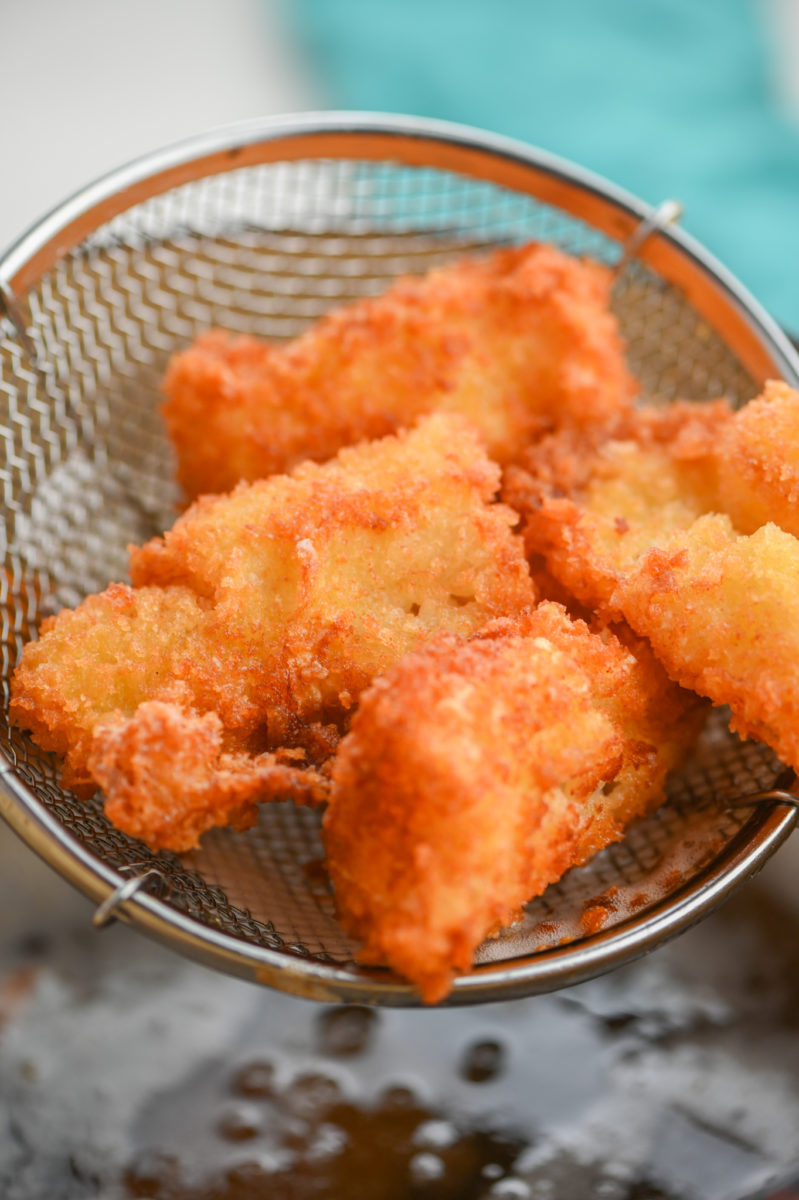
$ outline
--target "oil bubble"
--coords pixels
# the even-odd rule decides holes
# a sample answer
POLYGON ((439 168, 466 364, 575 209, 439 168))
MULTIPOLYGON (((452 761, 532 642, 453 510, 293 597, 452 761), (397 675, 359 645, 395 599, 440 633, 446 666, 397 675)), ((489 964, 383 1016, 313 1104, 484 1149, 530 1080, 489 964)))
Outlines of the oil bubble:
POLYGON ((252 1105, 243 1104, 230 1108, 223 1113, 218 1122, 217 1127, 219 1134, 226 1140, 236 1142, 245 1141, 257 1137, 260 1131, 260 1112, 252 1105))
POLYGON ((239 1187, 251 1188, 259 1186, 269 1179, 273 1172, 268 1163, 254 1159, 237 1163, 226 1171, 226 1179, 229 1184, 239 1187))
POLYGON ((126 1185, 132 1197, 146 1197, 160 1194, 161 1189, 171 1189, 179 1182, 180 1166, 177 1157, 153 1150, 142 1154, 136 1163, 127 1170, 125 1178, 126 1185))
POLYGON ((455 1126, 449 1121, 438 1119, 425 1121, 416 1128, 413 1135, 413 1144, 432 1149, 444 1149, 453 1145, 458 1141, 460 1135, 455 1126))
POLYGON ((418 1184, 432 1182, 442 1178, 446 1170, 445 1164, 440 1157, 428 1152, 422 1152, 413 1156, 409 1163, 409 1170, 412 1180, 418 1184))
POLYGON ((504 1047, 498 1042, 490 1040, 473 1043, 467 1050, 463 1058, 460 1069, 461 1076, 470 1083, 481 1083, 491 1081, 497 1078, 504 1068, 505 1056, 504 1047))
POLYGON ((493 1200, 531 1200, 532 1194, 529 1185, 521 1179, 508 1177, 496 1182, 491 1188, 488 1194, 493 1200))
POLYGON ((335 1158, 343 1152, 349 1142, 349 1135, 346 1130, 335 1124, 328 1122, 323 1122, 315 1128, 304 1152, 304 1158, 308 1161, 317 1162, 335 1158))
POLYGON ((302 1117, 312 1117, 329 1108, 341 1100, 341 1089, 336 1081, 323 1074, 309 1073, 297 1076, 284 1093, 285 1103, 292 1113, 302 1117))
POLYGON ((319 1016, 317 1027, 320 1053, 335 1057, 348 1057, 364 1053, 368 1048, 375 1033, 378 1017, 374 1010, 359 1006, 339 1006, 325 1011, 319 1016))
POLYGON ((417 1106, 417 1097, 410 1087, 403 1085, 394 1085, 388 1087, 382 1095, 380 1103, 381 1110, 396 1111, 412 1109, 417 1106))
POLYGON ((237 1094, 249 1097, 267 1097, 273 1095, 274 1077, 275 1072, 273 1064, 267 1061, 254 1061, 241 1067, 235 1076, 232 1085, 232 1090, 237 1094))

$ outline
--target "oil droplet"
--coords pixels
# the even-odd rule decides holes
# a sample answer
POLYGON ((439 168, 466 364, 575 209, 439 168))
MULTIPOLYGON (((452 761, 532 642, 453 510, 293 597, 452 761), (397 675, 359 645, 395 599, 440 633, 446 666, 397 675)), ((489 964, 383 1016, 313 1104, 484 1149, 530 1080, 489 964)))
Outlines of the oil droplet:
POLYGON ((366 1007, 352 1006, 339 1006, 323 1012, 318 1019, 318 1040, 321 1053, 335 1057, 353 1056, 364 1053, 369 1047, 377 1025, 378 1017, 375 1011, 366 1007))
POLYGON ((541 1179, 532 1183, 531 1194, 532 1200, 556 1200, 555 1193, 555 1185, 551 1178, 549 1179, 541 1179))
POLYGON ((412 1180, 416 1183, 422 1183, 431 1182, 442 1178, 445 1172, 445 1164, 438 1156, 428 1152, 422 1152, 413 1156, 409 1163, 409 1170, 412 1180))
POLYGON ((304 1152, 304 1160, 311 1162, 317 1162, 335 1158, 344 1152, 349 1142, 349 1136, 346 1130, 335 1124, 328 1122, 323 1122, 312 1132, 312 1136, 304 1152))
POLYGON ((273 1172, 264 1164, 256 1160, 249 1160, 236 1164, 226 1172, 226 1181, 235 1187, 248 1189, 243 1195, 260 1194, 249 1190, 267 1181, 273 1172))
POLYGON ((322 1074, 309 1073, 297 1077, 284 1094, 286 1105, 293 1114, 305 1118, 313 1117, 337 1103, 341 1098, 341 1090, 336 1081, 322 1074))
POLYGON ((489 1196, 497 1200, 531 1200, 532 1193, 527 1183, 522 1180, 508 1177, 495 1183, 489 1191, 489 1196))
POLYGON ((260 1129, 260 1112, 252 1105, 240 1105, 231 1108, 222 1114, 217 1127, 221 1136, 227 1140, 235 1142, 246 1141, 258 1136, 260 1129))
POLYGON ((504 1048, 500 1043, 490 1040, 475 1043, 468 1048, 461 1064, 460 1073, 463 1078, 472 1083, 481 1083, 496 1079, 504 1068, 505 1053, 504 1048))
POLYGON ((233 1092, 248 1097, 267 1097, 273 1095, 274 1067, 269 1061, 255 1061, 245 1065, 238 1071, 233 1080, 232 1087, 233 1092))
POLYGON ((409 1087, 401 1085, 387 1087, 381 1098, 380 1108, 389 1111, 395 1111, 414 1108, 416 1104, 416 1098, 414 1092, 409 1087))
POLYGON ((180 1166, 177 1158, 159 1151, 146 1151, 126 1173, 125 1182, 130 1195, 135 1198, 165 1195, 180 1178, 180 1166))
POLYGON ((414 1144, 432 1149, 444 1149, 455 1144, 459 1138, 459 1132, 451 1122, 444 1120, 428 1120, 419 1125, 415 1131, 412 1139, 414 1144))

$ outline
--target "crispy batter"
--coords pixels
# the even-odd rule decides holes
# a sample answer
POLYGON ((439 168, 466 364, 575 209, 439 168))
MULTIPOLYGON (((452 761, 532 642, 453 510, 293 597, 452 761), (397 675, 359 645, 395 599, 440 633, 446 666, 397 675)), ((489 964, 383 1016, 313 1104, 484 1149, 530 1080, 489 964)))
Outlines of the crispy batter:
POLYGON ((719 508, 730 516, 739 532, 750 533, 771 520, 788 532, 799 537, 799 393, 782 382, 770 381, 760 396, 743 407, 725 429, 718 445, 719 508))
POLYGON ((186 712, 215 713, 221 722, 223 750, 257 752, 286 745, 305 746, 312 761, 330 741, 325 724, 346 725, 348 712, 371 679, 441 628, 467 635, 496 616, 515 612, 533 600, 533 587, 510 509, 490 502, 498 483, 498 469, 485 458, 475 432, 456 414, 436 414, 405 435, 345 450, 329 465, 302 465, 293 474, 238 488, 230 497, 206 498, 186 512, 170 533, 131 553, 132 588, 118 584, 43 623, 40 640, 27 646, 13 678, 12 720, 31 731, 40 745, 66 756, 65 783, 89 793, 97 782, 88 764, 94 730, 108 716, 132 717, 145 700, 165 701, 186 712))
POLYGON ((688 531, 678 531, 644 556, 619 585, 612 600, 641 635, 646 636, 671 677, 717 703, 731 706, 733 726, 741 735, 765 740, 788 763, 799 770, 799 540, 770 523, 749 536, 737 534, 726 515, 707 515, 697 520, 688 531))
POLYGON ((185 852, 197 846, 200 835, 213 826, 228 825, 242 831, 256 822, 258 804, 269 799, 285 799, 289 794, 295 803, 314 805, 326 800, 330 781, 316 770, 302 766, 303 752, 290 752, 254 755, 222 752, 222 723, 214 712, 198 715, 160 701, 144 701, 129 718, 112 717, 95 730, 88 762, 89 771, 105 793, 105 813, 116 827, 132 836, 143 838, 151 848, 185 852))
POLYGON ((503 498, 523 516, 522 528, 528 555, 543 557, 550 574, 588 609, 606 611, 617 582, 640 555, 674 529, 686 529, 696 517, 717 506, 717 444, 732 420, 732 412, 723 401, 702 404, 677 403, 666 409, 640 408, 601 428, 580 432, 564 430, 527 449, 521 466, 507 468, 503 498))
POLYGON ((612 800, 603 798, 603 823, 595 825, 596 843, 586 850, 581 862, 621 834, 630 820, 660 802, 665 775, 679 763, 687 746, 693 742, 704 719, 705 707, 695 695, 672 683, 647 641, 621 620, 607 626, 601 621, 576 618, 559 604, 542 603, 522 620, 510 618, 496 620, 473 636, 478 640, 513 628, 524 636, 545 637, 579 663, 588 674, 594 705, 607 714, 625 740, 623 761, 613 783, 612 800))
POLYGON ((596 430, 591 441, 561 432, 528 451, 525 468, 509 472, 504 496, 523 512, 527 551, 544 557, 548 571, 585 604, 625 618, 649 642, 673 679, 732 710, 732 724, 742 735, 764 739, 792 765, 799 767, 799 677, 795 665, 799 648, 793 633, 799 612, 794 595, 799 566, 799 466, 799 394, 783 383, 770 383, 762 396, 735 413, 721 405, 675 406, 664 416, 646 409, 618 421, 606 439, 596 430))
POLYGON ((542 559, 549 574, 588 608, 606 609, 617 583, 645 552, 677 530, 687 529, 698 516, 714 511, 728 513, 739 532, 750 533, 769 521, 799 537, 799 393, 782 382, 769 382, 760 396, 735 413, 722 401, 699 404, 678 403, 664 409, 642 407, 619 415, 607 424, 583 431, 563 430, 526 449, 520 465, 508 467, 502 497, 522 514, 526 548, 534 569, 542 559))
POLYGON ((439 409, 462 412, 484 432, 492 459, 507 461, 534 435, 567 421, 581 426, 626 408, 636 388, 625 366, 617 325, 608 307, 610 273, 598 264, 571 258, 552 247, 533 244, 462 261, 424 276, 400 279, 380 298, 363 300, 332 312, 294 342, 275 346, 213 330, 172 361, 165 380, 164 418, 177 455, 179 479, 187 495, 228 490, 241 479, 253 480, 287 470, 306 457, 322 462, 348 444, 393 433, 424 413, 439 409))
POLYGON ((488 933, 516 918, 521 906, 569 868, 620 836, 626 823, 661 798, 662 779, 695 729, 687 714, 695 702, 670 683, 647 651, 636 658, 612 633, 594 634, 581 622, 571 623, 561 607, 547 602, 520 619, 499 621, 469 642, 445 635, 403 659, 365 693, 349 734, 343 739, 333 770, 333 790, 324 825, 324 838, 341 921, 363 944, 362 959, 387 964, 413 981, 430 1004, 446 995, 455 973, 469 968, 476 948, 488 933))

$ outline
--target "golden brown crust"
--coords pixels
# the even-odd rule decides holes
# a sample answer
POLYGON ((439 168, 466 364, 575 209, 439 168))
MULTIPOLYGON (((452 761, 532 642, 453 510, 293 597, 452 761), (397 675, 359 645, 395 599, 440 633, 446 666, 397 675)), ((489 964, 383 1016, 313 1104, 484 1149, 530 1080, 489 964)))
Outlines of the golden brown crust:
POLYGON ((174 704, 146 700, 130 718, 112 717, 95 728, 87 768, 105 794, 105 813, 117 828, 146 842, 151 848, 181 852, 197 847, 200 835, 214 826, 228 825, 241 831, 256 822, 258 804, 268 800, 291 800, 300 804, 319 804, 326 799, 329 789, 327 777, 304 765, 304 755, 294 751, 294 762, 285 753, 252 755, 222 752, 222 724, 214 712, 199 715, 183 711, 174 704))
POLYGON ((660 797, 664 776, 696 729, 687 715, 696 703, 668 682, 650 654, 636 659, 611 632, 594 633, 553 603, 518 618, 495 622, 469 642, 445 636, 403 659, 369 689, 334 762, 331 803, 325 817, 324 838, 340 916, 349 931, 363 939, 364 960, 387 963, 412 980, 429 1003, 447 993, 455 972, 469 968, 476 947, 489 932, 514 919, 522 905, 575 864, 621 834, 626 823, 660 797), (652 719, 663 708, 663 722, 652 719))
POLYGON ((718 446, 719 466, 719 508, 730 515, 736 528, 742 533, 750 533, 770 521, 799 537, 799 393, 782 382, 769 381, 761 395, 743 407, 729 424, 718 446))
POLYGON ((773 524, 765 525, 750 536, 736 534, 727 516, 712 514, 698 519, 689 530, 676 532, 659 547, 648 552, 619 585, 613 599, 635 629, 647 639, 673 679, 718 703, 731 706, 733 727, 744 737, 755 737, 771 745, 787 763, 799 769, 799 592, 799 541, 773 524))
POLYGON ((734 729, 769 743, 791 764, 799 767, 797 646, 792 632, 799 617, 793 589, 799 570, 799 428, 799 393, 782 383, 771 382, 762 395, 734 413, 723 405, 674 406, 664 412, 643 409, 587 436, 562 431, 528 450, 524 467, 508 469, 504 497, 521 511, 527 552, 543 557, 549 572, 585 604, 596 606, 606 617, 620 614, 650 643, 673 679, 732 710, 734 729))
POLYGON ((516 514, 492 501, 499 470, 485 458, 476 433, 456 414, 435 414, 406 435, 348 449, 327 465, 304 464, 290 477, 274 478, 192 506, 168 535, 130 553, 134 588, 117 584, 43 624, 39 641, 27 646, 13 678, 11 716, 45 747, 66 756, 64 782, 86 794, 97 785, 88 761, 95 727, 110 715, 131 719, 142 702, 158 700, 198 714, 213 712, 221 723, 223 750, 255 753, 288 745, 302 746, 314 762, 335 746, 334 726, 345 727, 359 694, 375 676, 441 628, 467 635, 493 617, 517 611, 535 599, 520 540, 510 532, 516 514))
POLYGON ((203 492, 227 491, 241 479, 252 480, 287 470, 303 459, 327 460, 344 445, 396 432, 422 414, 438 409, 461 412, 482 429, 492 458, 509 461, 529 438, 565 421, 581 425, 603 419, 627 406, 636 389, 625 365, 616 323, 608 308, 610 273, 596 263, 572 259, 552 247, 533 244, 462 261, 423 276, 400 279, 380 298, 363 300, 331 312, 297 340, 277 347, 213 330, 172 361, 165 380, 164 419, 177 453, 179 478, 189 498, 203 492))
POLYGON ((677 403, 667 408, 643 407, 621 415, 605 425, 582 431, 563 430, 526 449, 519 464, 506 469, 502 498, 522 515, 522 530, 528 555, 542 557, 550 574, 585 607, 612 615, 609 603, 618 580, 638 557, 673 528, 686 528, 694 518, 715 505, 717 500, 717 454, 719 442, 732 419, 732 410, 722 400, 701 404, 677 403))
POLYGON ((187 704, 200 703, 207 610, 188 588, 135 590, 123 584, 112 584, 101 594, 88 597, 75 611, 65 610, 41 623, 38 640, 28 643, 12 677, 10 716, 14 724, 30 730, 38 745, 65 757, 62 782, 82 796, 91 795, 97 787, 86 766, 96 722, 115 712, 131 715, 141 700, 154 696, 187 704))

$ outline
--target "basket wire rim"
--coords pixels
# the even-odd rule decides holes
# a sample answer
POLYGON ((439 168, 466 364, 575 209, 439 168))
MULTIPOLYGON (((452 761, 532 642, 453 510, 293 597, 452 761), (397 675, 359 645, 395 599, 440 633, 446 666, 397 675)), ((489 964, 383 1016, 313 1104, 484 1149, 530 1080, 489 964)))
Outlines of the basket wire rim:
MULTIPOLYGON (((641 223, 652 218, 657 209, 601 175, 550 152, 509 137, 458 123, 431 118, 365 111, 312 111, 267 118, 256 118, 218 127, 140 156, 86 184, 39 219, 0 255, 0 283, 14 298, 25 291, 97 226, 144 200, 207 175, 275 159, 272 145, 316 136, 343 139, 385 138, 401 155, 403 145, 428 143, 465 152, 474 151, 540 174, 594 197, 616 218, 611 228, 588 221, 624 243, 641 223)), ((636 256, 648 263, 661 245, 676 251, 698 278, 709 275, 720 292, 722 301, 758 340, 766 340, 772 367, 784 380, 799 387, 799 357, 790 340, 746 287, 696 239, 675 225, 657 228, 636 256)))
MULTIPOLYGON (((568 944, 507 960, 501 965, 484 964, 455 979, 453 989, 442 1005, 471 1004, 554 991, 624 965, 689 928, 710 912, 761 869, 799 822, 799 808, 776 805, 757 809, 712 861, 675 892, 608 929, 568 944)), ((422 1006, 417 990, 387 969, 337 965, 246 942, 212 928, 142 890, 123 902, 115 912, 120 919, 186 956, 238 976, 306 998, 323 1001, 413 1007, 422 1006)), ((5 763, 0 778, 0 814, 23 841, 70 883, 100 905, 127 879, 90 852, 55 819, 5 763)))

